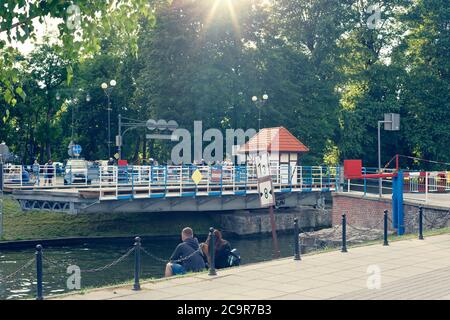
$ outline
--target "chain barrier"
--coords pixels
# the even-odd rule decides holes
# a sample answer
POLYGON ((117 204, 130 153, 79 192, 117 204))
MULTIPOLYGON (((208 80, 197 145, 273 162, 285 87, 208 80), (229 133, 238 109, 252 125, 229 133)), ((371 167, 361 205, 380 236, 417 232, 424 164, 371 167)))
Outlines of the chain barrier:
POLYGON ((198 249, 193 252, 187 256, 176 260, 163 259, 154 255, 146 250, 144 249, 146 248, 141 247, 141 249, 145 254, 154 259, 160 262, 167 263, 169 262, 174 263, 181 263, 191 258, 192 258, 195 254, 200 253, 203 257, 204 255, 202 251, 201 248, 198 249))
POLYGON ((49 264, 54 266, 57 267, 62 267, 61 263, 54 261, 48 258, 44 255, 43 256, 43 261, 49 263, 49 264))
POLYGON ((98 268, 88 269, 82 270, 84 269, 79 270, 83 273, 93 273, 103 271, 112 267, 118 264, 128 257, 135 249, 135 247, 132 247, 123 255, 117 259, 110 263, 104 266, 98 268))
POLYGON ((0 277, 0 282, 3 282, 13 277, 22 271, 29 267, 35 262, 35 258, 34 257, 31 259, 26 263, 18 269, 12 273, 8 275, 1 278, 0 277))
POLYGON ((450 215, 450 211, 449 211, 443 216, 442 216, 439 214, 433 214, 434 217, 432 221, 427 217, 429 215, 425 214, 423 216, 424 220, 429 223, 431 228, 435 228, 436 226, 437 225, 442 226, 444 223, 445 225, 447 224, 449 219, 448 219, 450 215), (443 220, 440 224, 436 223, 439 221, 437 220, 443 220), (445 223, 444 221, 445 219, 445 223))
POLYGON ((347 226, 359 232, 376 231, 383 231, 384 227, 384 221, 381 221, 374 226, 362 227, 358 227, 354 225, 347 222, 347 226))
MULTIPOLYGON (((308 238, 313 239, 313 244, 307 243, 302 243, 301 239, 300 241, 300 247, 310 248, 312 247, 316 249, 325 247, 326 245, 318 243, 319 240, 321 240, 318 234, 313 232, 301 232, 300 235, 304 235, 308 238)), ((330 233, 326 233, 326 238, 322 240, 324 241, 330 240, 339 230, 340 226, 340 225, 339 225, 332 227, 330 233)))

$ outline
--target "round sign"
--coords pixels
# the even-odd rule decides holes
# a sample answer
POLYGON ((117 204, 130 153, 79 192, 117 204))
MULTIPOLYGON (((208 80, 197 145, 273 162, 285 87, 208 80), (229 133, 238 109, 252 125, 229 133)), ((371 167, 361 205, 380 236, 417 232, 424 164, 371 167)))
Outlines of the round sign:
POLYGON ((72 151, 75 156, 79 156, 81 154, 82 150, 81 146, 79 145, 75 145, 72 147, 72 151))
POLYGON ((156 121, 152 119, 149 119, 146 124, 147 128, 150 130, 155 130, 157 127, 156 121))
POLYGON ((162 131, 166 129, 167 129, 168 124, 165 120, 161 119, 162 120, 158 120, 157 125, 157 129, 162 131))
POLYGON ((167 127, 170 131, 174 131, 179 127, 177 122, 173 120, 170 120, 169 122, 168 120, 167 127))

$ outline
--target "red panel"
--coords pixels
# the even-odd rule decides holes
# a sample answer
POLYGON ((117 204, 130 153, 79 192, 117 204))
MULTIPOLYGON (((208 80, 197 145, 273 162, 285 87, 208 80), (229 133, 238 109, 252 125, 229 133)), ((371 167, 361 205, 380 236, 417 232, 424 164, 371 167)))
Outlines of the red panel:
POLYGON ((127 160, 119 160, 118 162, 118 166, 127 166, 128 164, 127 160))
POLYGON ((362 175, 362 160, 344 160, 344 175, 346 179, 350 178, 361 177, 362 175))

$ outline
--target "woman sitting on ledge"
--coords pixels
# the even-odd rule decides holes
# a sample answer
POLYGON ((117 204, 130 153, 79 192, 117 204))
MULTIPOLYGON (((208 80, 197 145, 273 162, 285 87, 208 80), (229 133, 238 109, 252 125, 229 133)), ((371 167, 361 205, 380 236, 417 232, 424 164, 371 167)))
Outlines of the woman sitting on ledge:
MULTIPOLYGON (((214 232, 215 238, 215 268, 220 269, 230 267, 229 257, 231 253, 231 246, 228 241, 223 239, 221 232, 215 228, 214 232)), ((201 244, 201 246, 203 253, 207 258, 208 264, 209 266, 211 263, 211 259, 209 253, 209 249, 210 237, 209 234, 205 242, 201 244)))

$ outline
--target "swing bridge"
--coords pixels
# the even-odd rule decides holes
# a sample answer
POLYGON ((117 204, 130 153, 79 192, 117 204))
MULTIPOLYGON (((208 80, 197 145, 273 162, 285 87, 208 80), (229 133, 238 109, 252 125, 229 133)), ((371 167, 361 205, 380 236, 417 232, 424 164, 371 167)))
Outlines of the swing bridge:
MULTIPOLYGON (((76 169, 64 168, 62 176, 55 168, 41 167, 34 175, 30 173, 29 179, 24 179, 24 166, 8 166, 4 168, 5 191, 11 192, 14 198, 19 201, 22 210, 43 210, 74 213, 115 212, 156 212, 179 211, 219 211, 260 209, 260 197, 257 184, 256 166, 219 165, 215 166, 196 166, 192 165, 176 166, 98 166, 94 169, 90 168, 76 169)), ((277 207, 293 207, 301 205, 312 206, 320 204, 325 194, 335 191, 339 183, 340 167, 294 166, 281 164, 270 167, 277 207)))
MULTIPOLYGON (((75 213, 114 212, 209 211, 255 210, 260 208, 259 194, 257 184, 256 167, 251 165, 245 166, 224 165, 220 166, 98 166, 94 168, 64 168, 60 171, 46 166, 41 166, 33 172, 25 167, 8 165, 3 168, 5 191, 12 193, 13 197, 20 202, 22 210, 42 210, 75 213)), ((346 179, 342 167, 299 166, 271 164, 271 172, 277 207, 320 206, 326 194, 339 191, 367 196, 372 196, 378 193, 377 178, 372 177, 378 173, 376 168, 362 167, 359 179, 346 179)), ((402 195, 404 199, 424 203, 434 203, 450 207, 450 172, 425 172, 403 171, 402 195)), ((394 179, 390 177, 382 177, 382 194, 389 197, 394 194, 394 179)), ((383 175, 395 174, 398 170, 384 168, 383 175)))

